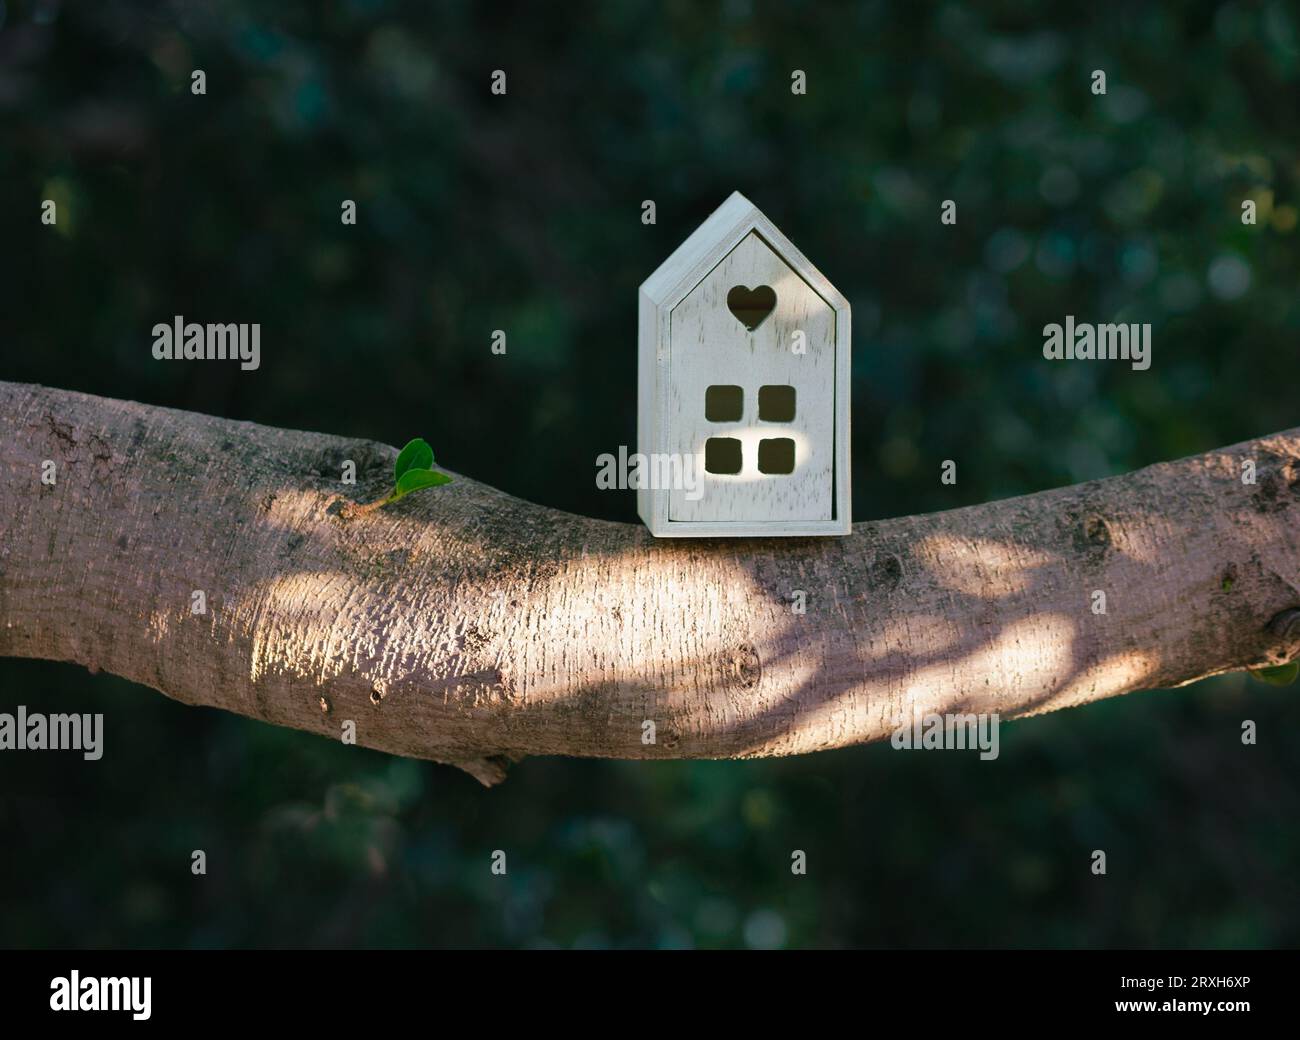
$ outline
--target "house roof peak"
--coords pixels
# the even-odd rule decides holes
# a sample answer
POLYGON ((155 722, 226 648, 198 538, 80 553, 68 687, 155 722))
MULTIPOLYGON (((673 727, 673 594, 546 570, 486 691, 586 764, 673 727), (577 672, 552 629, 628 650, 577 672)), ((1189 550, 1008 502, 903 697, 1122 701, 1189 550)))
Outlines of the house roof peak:
POLYGON ((671 309, 715 266, 751 232, 755 232, 821 296, 837 308, 848 305, 836 289, 755 204, 739 191, 733 191, 721 205, 706 218, 641 285, 641 293, 657 305, 671 309))

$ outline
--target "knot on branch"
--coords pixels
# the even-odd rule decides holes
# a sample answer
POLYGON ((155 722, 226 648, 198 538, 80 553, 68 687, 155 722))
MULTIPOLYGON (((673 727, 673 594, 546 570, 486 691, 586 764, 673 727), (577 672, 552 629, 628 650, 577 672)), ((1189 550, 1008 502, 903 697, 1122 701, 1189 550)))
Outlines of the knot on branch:
POLYGON ((901 562, 895 554, 888 552, 879 552, 874 556, 869 569, 869 587, 871 591, 887 594, 895 590, 901 582, 903 574, 903 567, 901 562))
POLYGON ((1266 626, 1266 630, 1276 643, 1268 652, 1269 657, 1279 662, 1287 662, 1300 657, 1300 608, 1290 608, 1275 615, 1266 626))
POLYGON ((742 644, 733 651, 725 655, 725 663, 732 677, 741 688, 748 689, 758 686, 762 673, 761 662, 756 649, 751 644, 742 644))
POLYGON ((1287 509, 1293 500, 1300 498, 1300 459, 1267 449, 1264 460, 1260 463, 1256 489, 1252 497, 1257 511, 1265 514, 1278 512, 1287 509))
POLYGON ((1280 640, 1300 639, 1300 608, 1289 608, 1276 615, 1267 626, 1268 630, 1280 640))

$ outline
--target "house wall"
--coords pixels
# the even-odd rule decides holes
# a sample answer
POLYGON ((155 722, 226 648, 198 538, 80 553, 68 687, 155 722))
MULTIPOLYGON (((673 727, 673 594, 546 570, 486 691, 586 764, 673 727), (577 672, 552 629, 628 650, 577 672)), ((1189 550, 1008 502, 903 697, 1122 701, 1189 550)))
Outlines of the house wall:
POLYGON ((673 489, 668 495, 668 520, 689 522, 830 521, 834 511, 835 435, 836 313, 763 239, 752 231, 671 311, 669 352, 662 370, 663 443, 669 453, 703 454, 709 437, 733 437, 741 441, 742 469, 737 475, 700 473, 704 493, 697 499, 684 488, 673 489), (776 291, 774 311, 751 333, 728 309, 727 295, 737 285, 753 288, 766 284, 776 291), (789 423, 762 422, 757 418, 759 387, 768 384, 794 386, 796 394, 795 418, 789 423), (743 414, 738 422, 709 422, 705 416, 706 387, 714 385, 739 385, 743 392, 743 414), (785 476, 759 473, 758 452, 762 438, 791 438, 795 443, 795 471, 785 476), (806 336, 806 354, 792 351, 796 330, 806 336))

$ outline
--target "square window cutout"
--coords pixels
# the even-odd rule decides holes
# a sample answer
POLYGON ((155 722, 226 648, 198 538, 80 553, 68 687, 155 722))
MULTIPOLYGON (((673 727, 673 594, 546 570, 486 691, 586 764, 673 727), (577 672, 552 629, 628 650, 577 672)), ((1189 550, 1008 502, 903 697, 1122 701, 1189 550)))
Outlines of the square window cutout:
POLYGON ((761 473, 776 475, 793 473, 795 466, 795 441, 790 438, 766 438, 759 441, 758 454, 758 468, 761 473))
POLYGON ((741 420, 743 409, 743 391, 740 386, 730 385, 713 385, 706 388, 705 417, 710 422, 732 422, 741 420))
POLYGON ((765 385, 760 387, 758 397, 759 416, 760 421, 789 423, 795 419, 795 408, 796 392, 794 386, 784 385, 765 385))
POLYGON ((742 467, 742 453, 741 442, 738 438, 712 437, 705 441, 705 468, 707 472, 717 474, 738 474, 742 467))

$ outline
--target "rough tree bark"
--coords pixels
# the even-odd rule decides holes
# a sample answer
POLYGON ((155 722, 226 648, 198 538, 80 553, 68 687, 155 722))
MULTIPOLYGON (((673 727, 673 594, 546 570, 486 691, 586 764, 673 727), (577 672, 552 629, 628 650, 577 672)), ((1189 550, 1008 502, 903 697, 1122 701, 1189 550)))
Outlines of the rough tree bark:
POLYGON ((586 519, 524 502, 463 477, 364 516, 349 516, 345 498, 368 502, 388 489, 395 449, 375 443, 285 430, 29 385, 0 384, 0 654, 70 661, 121 675, 188 704, 207 705, 338 739, 343 720, 355 720, 358 744, 458 765, 491 784, 511 759, 542 754, 631 758, 734 757, 794 754, 885 738, 911 712, 997 712, 1004 718, 1035 714, 1145 688, 1178 686, 1223 671, 1287 662, 1300 653, 1300 429, 1113 478, 937 514, 857 524, 849 538, 655 541, 639 526, 586 519), (359 483, 345 488, 338 479, 344 459, 356 461, 359 483), (206 593, 207 614, 191 613, 193 590, 206 593), (45 459, 57 466, 53 487, 40 481, 45 459), (1106 613, 1093 613, 1093 590, 1106 592, 1106 613), (644 720, 656 723, 656 743, 642 743, 644 720), (1241 480, 1246 458, 1256 465, 1256 483, 1241 480), (795 590, 806 593, 806 613, 792 611, 795 590))

